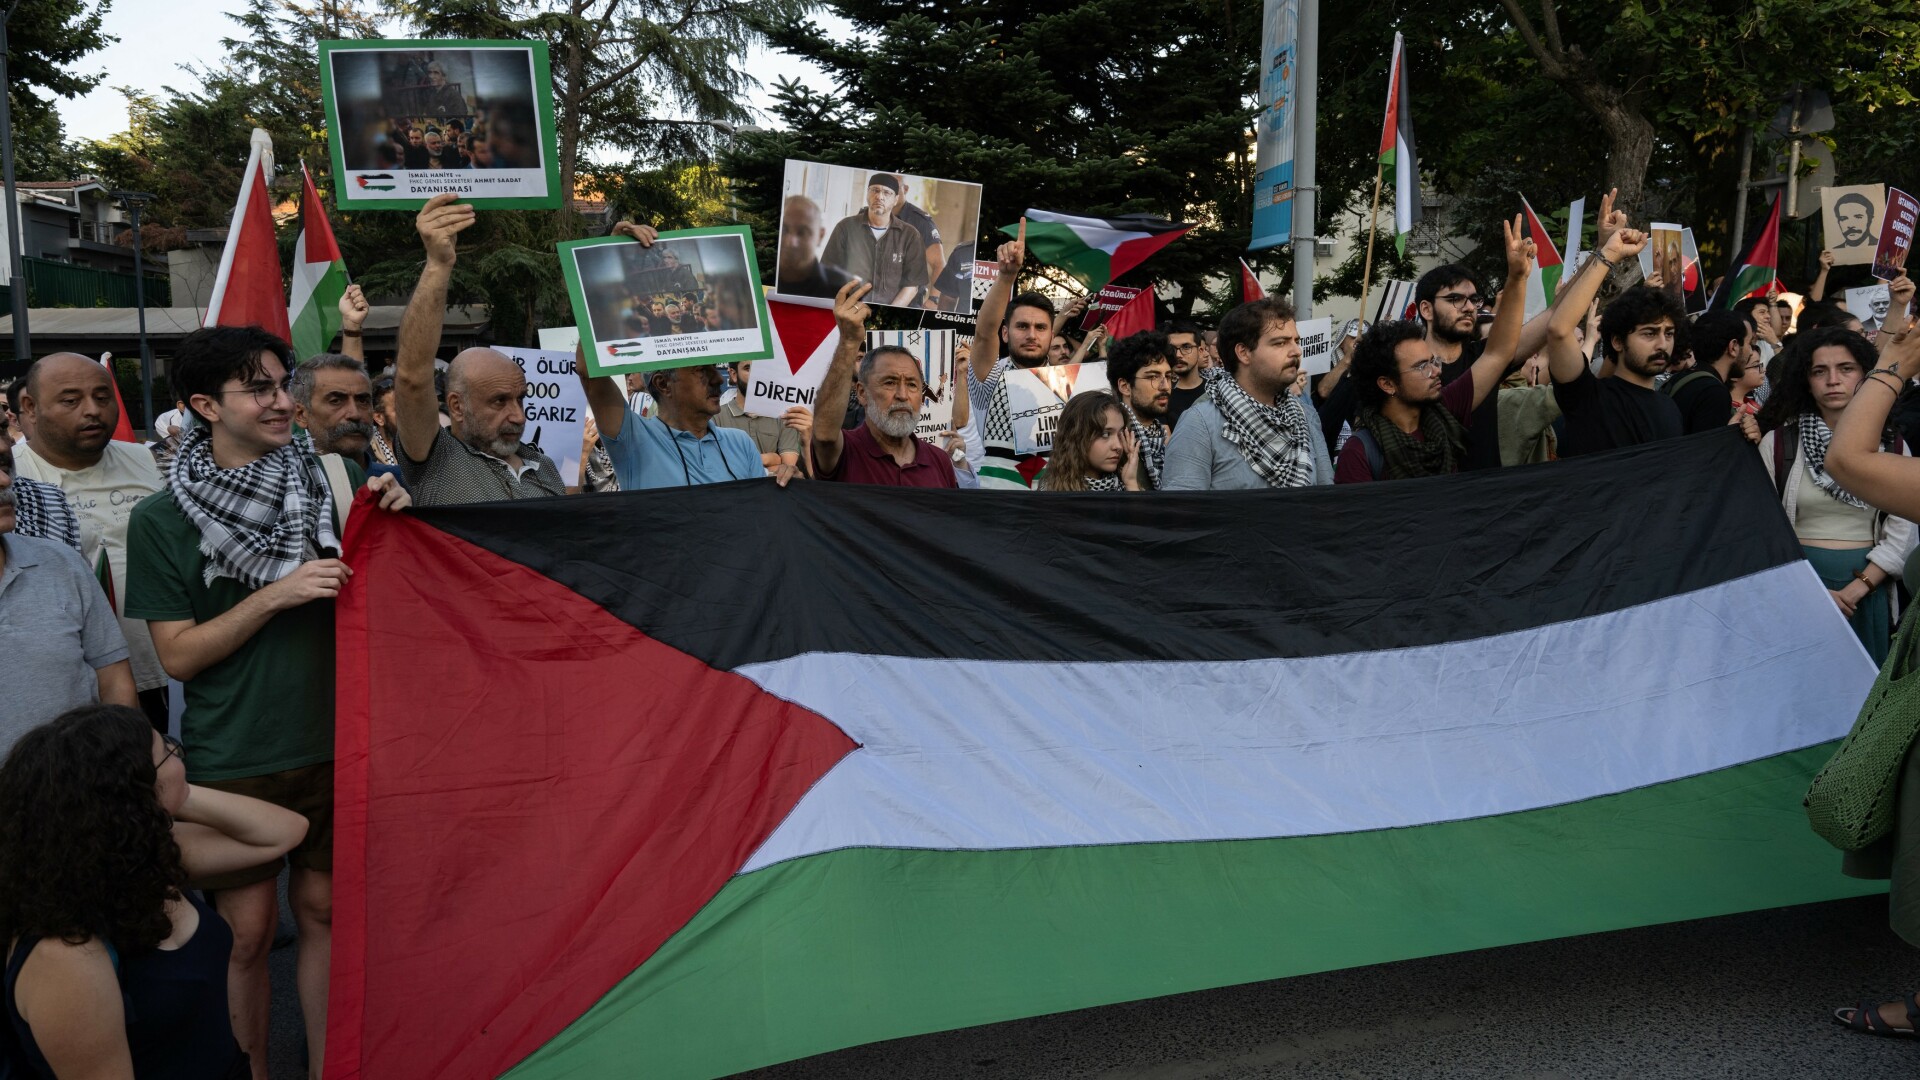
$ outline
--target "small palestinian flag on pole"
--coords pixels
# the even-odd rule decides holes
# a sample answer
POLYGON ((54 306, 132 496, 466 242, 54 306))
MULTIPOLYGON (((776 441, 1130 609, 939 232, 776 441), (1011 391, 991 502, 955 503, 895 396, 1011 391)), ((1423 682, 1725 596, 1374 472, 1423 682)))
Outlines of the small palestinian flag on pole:
POLYGON ((1553 302, 1563 271, 1563 261, 1560 251, 1524 196, 1522 200, 1525 221, 1531 238, 1536 245, 1535 272, 1529 276, 1526 287, 1525 316, 1530 319, 1546 310, 1553 302))
MULTIPOLYGON (((1061 268, 1090 291, 1097 291, 1194 227, 1192 223, 1179 223, 1143 214, 1104 218, 1086 217, 1029 208, 1025 213, 1027 249, 1039 262, 1061 268)), ((1000 227, 999 231, 1010 237, 1018 236, 1018 224, 1000 227)))
POLYGON ((1241 287, 1243 303, 1249 303, 1266 298, 1266 294, 1255 273, 1243 258, 1239 260, 1241 275, 1241 287))
POLYGON ((350 281, 312 176, 302 162, 303 187, 300 208, 300 227, 294 251, 289 319, 295 356, 303 359, 327 351, 342 325, 338 305, 350 281))
POLYGON ((1404 42, 1403 36, 1396 31, 1391 67, 1390 86, 1379 151, 1379 159, 1383 169, 1392 171, 1394 179, 1394 217, 1396 248, 1404 258, 1406 237, 1421 220, 1419 193, 1419 171, 1412 124, 1404 42))
POLYGON ((1778 274, 1778 257, 1780 214, 1780 201, 1777 192, 1772 198, 1767 219, 1762 227, 1735 259, 1720 287, 1708 304, 1708 310, 1730 309, 1741 300, 1754 296, 1769 296, 1779 291, 1778 274))

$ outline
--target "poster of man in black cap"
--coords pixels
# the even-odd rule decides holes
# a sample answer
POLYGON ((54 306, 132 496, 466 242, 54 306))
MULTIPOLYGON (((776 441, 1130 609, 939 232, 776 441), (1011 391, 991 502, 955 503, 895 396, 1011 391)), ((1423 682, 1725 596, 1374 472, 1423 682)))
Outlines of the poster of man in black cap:
POLYGON ((949 253, 942 234, 970 239, 978 233, 979 185, 883 171, 790 160, 786 164, 782 230, 774 294, 800 302, 830 302, 831 292, 821 296, 823 283, 856 279, 874 285, 868 304, 934 309, 970 295, 971 249, 969 245, 957 277, 948 266, 960 253, 949 253))

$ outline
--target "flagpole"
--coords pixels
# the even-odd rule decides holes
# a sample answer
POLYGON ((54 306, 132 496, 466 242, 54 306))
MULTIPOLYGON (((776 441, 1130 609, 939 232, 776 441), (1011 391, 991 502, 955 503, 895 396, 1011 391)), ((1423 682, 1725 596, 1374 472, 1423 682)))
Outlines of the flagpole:
POLYGON ((1359 322, 1363 325, 1368 322, 1366 309, 1377 226, 1377 217, 1383 179, 1384 161, 1380 161, 1376 170, 1376 181, 1374 189, 1369 223, 1368 238, 1363 274, 1363 285, 1360 299, 1359 322))

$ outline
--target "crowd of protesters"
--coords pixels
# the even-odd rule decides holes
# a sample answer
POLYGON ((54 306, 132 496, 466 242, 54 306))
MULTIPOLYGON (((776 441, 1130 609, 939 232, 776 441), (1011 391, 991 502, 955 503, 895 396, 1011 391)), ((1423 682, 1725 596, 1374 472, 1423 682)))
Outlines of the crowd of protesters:
MULTIPOLYGON (((367 304, 356 288, 341 301, 342 351, 303 358, 259 328, 207 327, 186 337, 171 368, 176 409, 154 426, 152 447, 113 440, 119 409, 106 368, 73 353, 41 356, 0 407, 0 639, 9 660, 0 738, 0 940, 7 941, 5 1030, 35 1075, 266 1076, 267 955, 277 930, 276 880, 287 866, 310 1070, 318 1076, 325 1039, 331 901, 334 601, 353 574, 340 546, 358 489, 378 493, 362 512, 566 495, 554 455, 526 441, 526 376, 501 352, 473 347, 437 365, 458 236, 476 221, 473 208, 442 195, 416 217, 426 262, 402 322, 391 376, 370 375, 359 335, 367 304), (169 685, 184 697, 174 740, 169 685)), ((1761 298, 1692 319, 1666 291, 1637 284, 1598 304, 1603 285, 1648 243, 1606 199, 1594 253, 1561 284, 1554 305, 1528 321, 1521 303, 1535 255, 1519 219, 1504 225, 1506 275, 1495 303, 1466 268, 1442 265, 1417 283, 1417 320, 1382 322, 1344 337, 1331 372, 1304 377, 1294 310, 1277 298, 1237 306, 1210 331, 1189 322, 1113 340, 1068 341, 1052 299, 1016 288, 1027 254, 1018 240, 998 247, 998 274, 980 309, 950 432, 935 442, 915 435, 928 389, 917 358, 898 347, 867 348, 870 285, 848 280, 833 295, 838 341, 815 408, 760 418, 743 410, 746 368, 684 367, 616 381, 579 371, 593 415, 583 488, 636 490, 752 479, 1063 492, 1251 490, 1411 479, 1591 454, 1733 425, 1752 438, 1808 558, 1870 653, 1885 658, 1920 507, 1920 464, 1908 460, 1920 333, 1906 333, 1914 287, 1903 277, 1874 339, 1817 293, 1797 312, 1761 298), (1081 357, 1103 352, 1108 384, 1067 401, 1049 454, 1017 452, 1007 374, 1081 357)), ((1843 1018, 1871 1030, 1909 1025, 1899 1011, 1843 1018)), ((650 247, 654 230, 626 222, 616 230, 650 247)))

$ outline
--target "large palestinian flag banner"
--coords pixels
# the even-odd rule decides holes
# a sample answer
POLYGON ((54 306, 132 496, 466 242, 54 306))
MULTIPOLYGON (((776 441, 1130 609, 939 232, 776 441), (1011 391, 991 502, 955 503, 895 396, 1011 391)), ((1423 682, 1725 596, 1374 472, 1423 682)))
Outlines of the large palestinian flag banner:
POLYGON ((1797 546, 1756 454, 1734 431, 1522 469, 1297 492, 1045 495, 757 482, 351 517, 346 556, 357 572, 341 598, 334 952, 327 1076, 345 1078, 712 1077, 864 1042, 1274 977, 1868 893, 1806 827, 1799 798, 1860 705, 1875 671, 1797 546))

